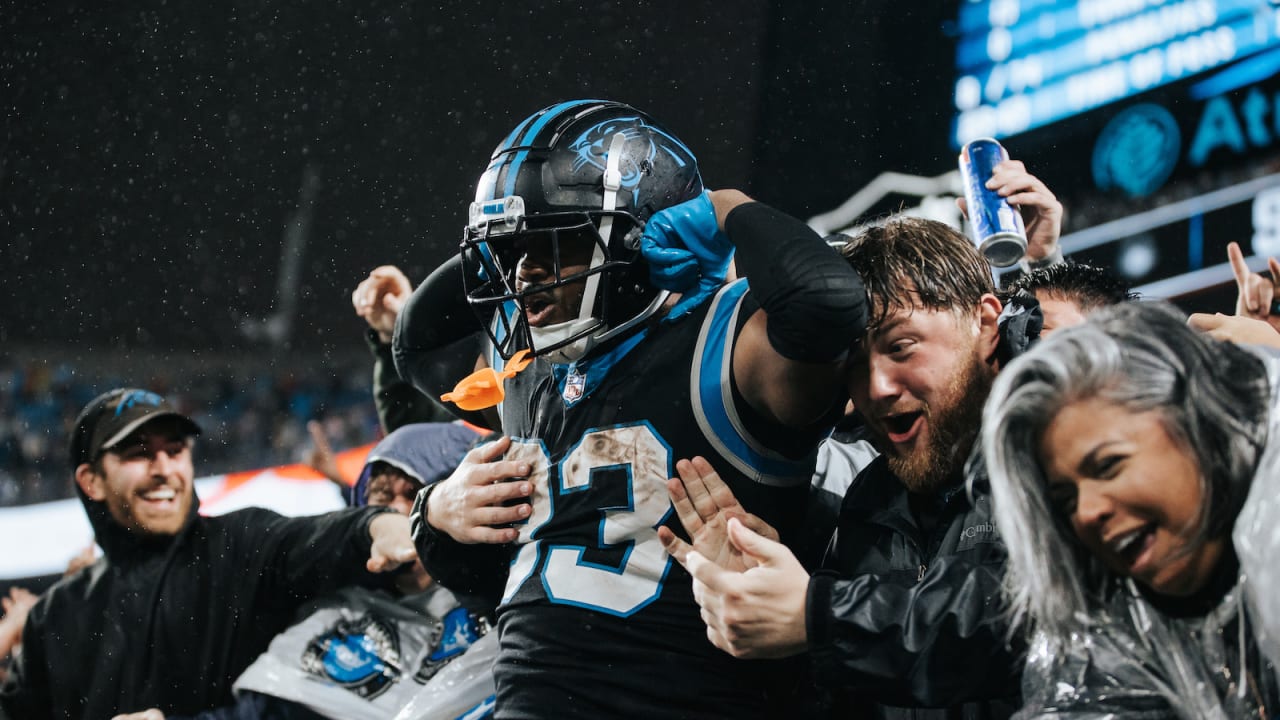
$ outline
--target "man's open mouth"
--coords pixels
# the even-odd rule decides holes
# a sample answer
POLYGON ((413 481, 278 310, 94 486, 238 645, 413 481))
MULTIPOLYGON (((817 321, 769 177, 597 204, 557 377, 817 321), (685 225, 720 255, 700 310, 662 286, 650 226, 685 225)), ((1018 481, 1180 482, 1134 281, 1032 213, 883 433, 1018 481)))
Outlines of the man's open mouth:
POLYGON ((528 324, 533 327, 538 327, 547 324, 555 308, 554 304, 548 296, 541 295, 524 298, 525 317, 528 324))
POLYGON ((924 413, 920 411, 889 415, 882 418, 882 422, 889 440, 895 444, 909 442, 918 434, 923 424, 924 413))

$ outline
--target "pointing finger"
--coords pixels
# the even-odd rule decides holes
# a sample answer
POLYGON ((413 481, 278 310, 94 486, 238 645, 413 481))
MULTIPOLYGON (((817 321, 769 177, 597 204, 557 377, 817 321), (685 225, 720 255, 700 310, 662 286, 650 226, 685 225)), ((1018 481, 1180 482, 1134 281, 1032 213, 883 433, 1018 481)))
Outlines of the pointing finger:
POLYGON ((1228 256, 1237 284, 1241 291, 1245 290, 1248 283, 1248 279, 1251 272, 1248 267, 1239 245, 1235 242, 1230 242, 1227 247, 1228 256))
POLYGON ((306 426, 308 431, 317 450, 324 454, 333 454, 332 448, 328 441, 327 436, 321 424, 315 420, 310 420, 306 426))

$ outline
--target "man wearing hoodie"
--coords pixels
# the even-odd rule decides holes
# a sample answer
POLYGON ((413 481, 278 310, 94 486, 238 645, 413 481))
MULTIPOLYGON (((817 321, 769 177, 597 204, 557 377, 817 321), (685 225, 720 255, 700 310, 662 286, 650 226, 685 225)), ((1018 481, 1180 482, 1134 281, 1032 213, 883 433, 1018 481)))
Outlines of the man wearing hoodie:
MULTIPOLYGON (((268 718, 275 720, 309 720, 328 717, 343 720, 379 720, 393 716, 413 702, 418 719, 444 718, 449 720, 492 703, 493 683, 489 667, 496 652, 496 637, 481 638, 488 625, 459 604, 453 594, 432 582, 418 562, 413 573, 400 576, 404 598, 359 587, 345 588, 317 602, 315 610, 271 641, 270 647, 234 683, 239 705, 223 712, 202 714, 197 720, 268 718), (465 653, 467 660, 455 668, 465 653)), ((373 506, 389 507, 407 516, 418 491, 450 475, 470 448, 482 437, 461 423, 413 423, 396 429, 373 448, 348 500, 356 507, 373 506)))
POLYGON ((0 693, 0 713, 17 718, 109 718, 121 713, 147 711, 147 716, 187 715, 232 703, 232 682, 290 622, 301 603, 349 584, 377 586, 391 582, 376 575, 415 560, 406 517, 384 508, 351 509, 314 517, 286 518, 268 510, 251 508, 216 517, 200 517, 193 484, 192 439, 200 428, 155 393, 125 387, 97 396, 77 417, 69 451, 77 488, 104 557, 54 586, 31 608, 24 634, 24 649, 0 693))

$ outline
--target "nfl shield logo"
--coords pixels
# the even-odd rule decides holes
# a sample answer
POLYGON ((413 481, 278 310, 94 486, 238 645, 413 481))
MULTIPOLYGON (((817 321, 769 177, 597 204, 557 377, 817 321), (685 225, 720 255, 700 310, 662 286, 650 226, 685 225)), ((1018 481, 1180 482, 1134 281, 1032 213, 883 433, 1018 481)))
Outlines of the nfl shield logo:
POLYGON ((565 386, 562 397, 566 403, 572 403, 578 400, 583 396, 585 389, 585 376, 575 372, 570 372, 566 378, 565 386))

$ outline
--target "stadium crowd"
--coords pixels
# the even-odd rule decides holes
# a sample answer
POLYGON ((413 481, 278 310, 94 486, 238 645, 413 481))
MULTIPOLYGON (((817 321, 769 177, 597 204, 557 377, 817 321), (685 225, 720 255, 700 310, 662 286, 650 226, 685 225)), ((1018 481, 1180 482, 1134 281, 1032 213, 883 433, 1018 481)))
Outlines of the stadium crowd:
POLYGON ((368 359, 355 352, 352 357, 319 369, 296 368, 284 371, 244 366, 234 372, 158 357, 135 357, 136 367, 164 367, 163 373, 129 377, 127 370, 108 371, 89 364, 7 356, 0 359, 0 508, 74 497, 74 490, 64 469, 68 432, 77 412, 103 388, 132 384, 142 385, 166 395, 175 405, 195 418, 205 430, 200 452, 202 472, 210 475, 303 461, 310 442, 306 424, 317 419, 335 447, 353 447, 376 441, 380 436, 377 413, 369 400, 368 359))
MULTIPOLYGON (((1280 545, 1280 362, 1275 277, 1250 273, 1237 245, 1229 251, 1240 293, 1236 316, 1182 314, 1167 304, 1141 301, 1105 270, 1064 261, 1058 243, 1064 207, 1019 160, 1000 162, 984 187, 1017 208, 1027 229, 1023 275, 999 289, 978 244, 947 224, 899 214, 830 238, 737 190, 704 188, 694 153, 657 120, 623 103, 579 99, 531 114, 501 141, 480 176, 460 251, 415 288, 392 266, 376 268, 351 297, 375 359, 371 394, 366 371, 352 408, 373 408, 387 435, 371 453, 345 511, 295 519, 256 509, 204 518, 192 488, 195 456, 203 464, 211 428, 290 416, 296 424, 348 397, 302 386, 249 399, 257 421, 223 414, 240 400, 220 394, 176 400, 146 389, 57 384, 46 422, 68 427, 60 471, 83 504, 105 554, 39 597, 7 597, 0 639, 12 645, 0 713, 15 718, 683 718, 1094 718, 1099 717, 1268 718, 1280 704, 1280 581, 1273 558, 1280 545)), ((257 427, 259 442, 286 431, 257 427)))

